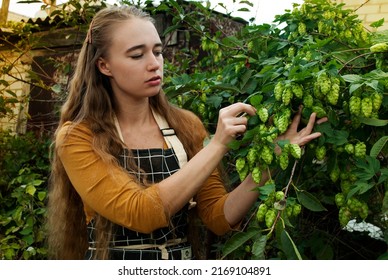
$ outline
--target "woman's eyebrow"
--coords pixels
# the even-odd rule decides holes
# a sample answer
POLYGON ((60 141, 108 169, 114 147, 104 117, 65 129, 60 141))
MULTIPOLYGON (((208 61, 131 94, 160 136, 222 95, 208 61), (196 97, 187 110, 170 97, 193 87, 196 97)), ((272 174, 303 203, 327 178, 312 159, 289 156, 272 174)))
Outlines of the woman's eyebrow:
MULTIPOLYGON (((146 48, 146 45, 145 44, 141 44, 139 45, 138 45, 131 47, 128 49, 127 49, 126 53, 127 53, 131 52, 135 50, 142 49, 146 48)), ((162 43, 156 43, 154 46, 154 48, 157 47, 162 47, 162 43)))

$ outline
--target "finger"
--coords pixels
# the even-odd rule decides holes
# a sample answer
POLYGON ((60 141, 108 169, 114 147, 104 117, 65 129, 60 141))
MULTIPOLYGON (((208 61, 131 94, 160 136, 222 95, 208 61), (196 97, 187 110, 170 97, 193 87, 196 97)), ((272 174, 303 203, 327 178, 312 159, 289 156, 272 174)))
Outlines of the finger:
POLYGON ((300 141, 299 145, 302 146, 315 139, 321 136, 321 133, 319 132, 315 132, 311 134, 309 134, 308 136, 302 137, 304 138, 300 141))
POLYGON ((256 113, 256 109, 252 105, 239 102, 231 105, 225 108, 226 109, 228 114, 235 117, 240 115, 240 116, 245 113, 251 115, 251 116, 255 114, 256 113))
POLYGON ((291 130, 295 130, 296 131, 299 125, 301 117, 302 107, 303 106, 300 106, 298 111, 296 115, 294 117, 290 126, 290 128, 291 130))
POLYGON ((309 134, 310 134, 313 129, 315 122, 316 118, 316 114, 314 111, 310 116, 308 123, 306 126, 306 133, 309 134))
POLYGON ((317 124, 321 124, 329 120, 328 119, 327 117, 323 117, 323 118, 317 120, 316 123, 317 124))

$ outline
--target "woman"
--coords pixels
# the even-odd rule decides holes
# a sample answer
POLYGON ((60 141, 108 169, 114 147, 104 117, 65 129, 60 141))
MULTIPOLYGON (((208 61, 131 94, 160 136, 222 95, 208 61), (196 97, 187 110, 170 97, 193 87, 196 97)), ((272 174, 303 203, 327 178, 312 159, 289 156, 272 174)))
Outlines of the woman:
MULTIPOLYGON (((52 257, 60 259, 182 259, 191 258, 191 247, 187 240, 187 218, 188 208, 193 207, 206 226, 215 233, 221 235, 237 226, 257 199, 258 193, 251 191, 256 185, 250 176, 231 192, 227 194, 220 177, 217 167, 235 136, 246 132, 247 117, 237 117, 243 114, 255 115, 255 108, 247 104, 237 103, 220 110, 216 133, 205 148, 201 145, 208 134, 199 119, 192 113, 170 105, 162 91, 163 67, 162 44, 151 17, 134 7, 110 7, 98 12, 91 23, 88 34, 80 53, 67 100, 62 109, 59 126, 56 134, 49 200, 49 246, 52 257)), ((312 115, 306 128, 297 132, 300 117, 298 113, 290 128, 282 137, 301 146, 321 135, 312 132, 316 114, 312 115)), ((265 173, 261 181, 265 182, 268 177, 265 173)))

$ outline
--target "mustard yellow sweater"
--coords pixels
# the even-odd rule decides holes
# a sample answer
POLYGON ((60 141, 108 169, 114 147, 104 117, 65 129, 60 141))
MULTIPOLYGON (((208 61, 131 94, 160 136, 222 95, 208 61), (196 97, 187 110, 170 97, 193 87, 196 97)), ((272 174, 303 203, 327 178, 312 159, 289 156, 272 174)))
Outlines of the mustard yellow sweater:
MULTIPOLYGON (((138 232, 150 233, 156 229, 168 226, 169 218, 166 213, 159 195, 159 184, 154 184, 147 188, 141 186, 122 168, 104 162, 92 147, 93 135, 90 129, 84 124, 73 125, 70 121, 62 126, 57 135, 56 141, 59 157, 73 186, 80 196, 84 204, 84 210, 88 222, 98 213, 113 222, 138 232)), ((221 235, 232 229, 224 217, 223 207, 228 194, 217 171, 214 171, 196 195, 194 200, 197 202, 196 209, 200 218, 207 227, 216 234, 221 235)), ((203 125, 198 125, 198 130, 204 131, 203 125)))

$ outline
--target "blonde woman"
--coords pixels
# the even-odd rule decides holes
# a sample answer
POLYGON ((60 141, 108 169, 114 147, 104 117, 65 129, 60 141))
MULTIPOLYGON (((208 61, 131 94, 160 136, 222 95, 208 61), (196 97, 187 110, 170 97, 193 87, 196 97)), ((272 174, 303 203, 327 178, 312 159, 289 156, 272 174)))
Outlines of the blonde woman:
MULTIPOLYGON (((152 19, 149 15, 133 7, 109 7, 97 13, 91 23, 88 35, 82 47, 71 83, 68 98, 62 109, 59 126, 55 135, 55 145, 49 199, 49 250, 53 259, 192 259, 191 244, 187 239, 188 217, 189 208, 196 212, 206 226, 215 233, 221 235, 236 227, 257 199, 258 193, 251 191, 256 185, 250 176, 230 193, 226 191, 217 167, 235 136, 246 132, 247 117, 237 117, 244 113, 254 116, 255 110, 252 106, 240 103, 234 104, 220 110, 216 133, 206 147, 201 144, 208 135, 200 120, 192 113, 170 105, 162 91, 163 71, 162 44, 152 19)), ((282 137, 302 146, 321 134, 312 132, 316 114, 311 115, 309 123, 302 131, 296 130, 301 115, 297 114, 290 128, 282 137)), ((263 174, 263 182, 269 177, 263 174)))

